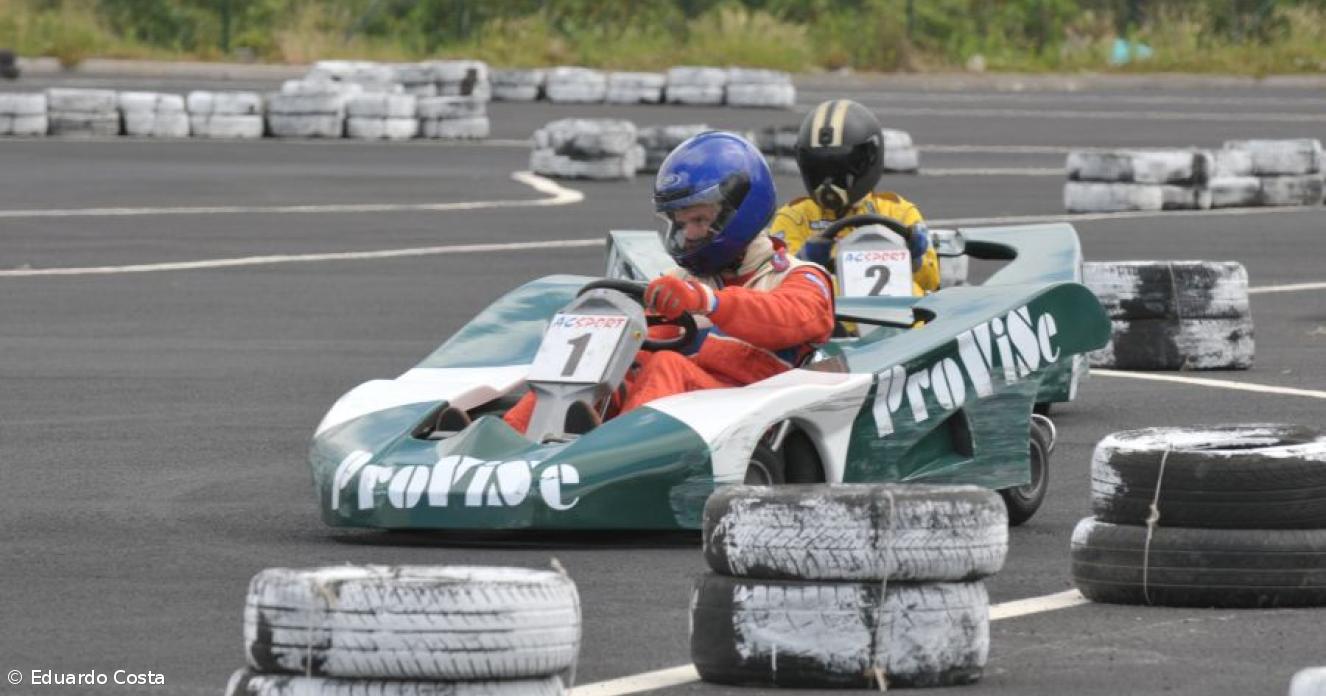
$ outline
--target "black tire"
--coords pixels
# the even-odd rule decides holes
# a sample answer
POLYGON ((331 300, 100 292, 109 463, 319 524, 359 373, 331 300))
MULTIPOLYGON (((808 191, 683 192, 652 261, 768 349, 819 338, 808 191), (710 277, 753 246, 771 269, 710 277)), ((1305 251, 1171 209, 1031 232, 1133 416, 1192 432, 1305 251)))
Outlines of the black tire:
POLYGON ((1263 529, 1326 528, 1326 439, 1317 429, 1300 426, 1267 424, 1147 429, 1113 433, 1097 444, 1092 459, 1092 513, 1102 521, 1117 524, 1146 524, 1153 500, 1159 512, 1159 525, 1171 527, 1263 529), (1161 459, 1166 465, 1160 480, 1161 459))
POLYGON ((1235 319, 1248 317, 1250 313, 1247 271, 1238 262, 1182 261, 1124 261, 1120 262, 1088 262, 1083 264, 1083 283, 1095 293, 1111 319, 1122 320, 1157 319, 1235 319))
POLYGON ((1113 320, 1111 332, 1111 342, 1101 349, 1089 353, 1090 366, 1127 370, 1194 370, 1249 369, 1253 364, 1255 353, 1254 326, 1251 317, 1216 319, 1157 319, 1113 320))
POLYGON ((1054 402, 1039 402, 1034 404, 1033 409, 1033 413, 1049 417, 1054 402))
POLYGON ((826 483, 826 478, 821 458, 813 442, 803 431, 795 430, 787 435, 780 450, 784 461, 784 479, 787 484, 809 484, 826 483))
POLYGON ((1300 530, 1246 530, 1155 527, 1147 555, 1146 548, 1147 527, 1134 525, 1117 525, 1086 517, 1074 530, 1071 546, 1072 572, 1075 584, 1086 598, 1099 602, 1191 607, 1262 608, 1326 605, 1326 529, 1300 530))
POLYGON ((728 486, 717 491, 706 502, 703 524, 704 555, 710 568, 721 574, 753 578, 845 581, 888 580, 917 581, 965 581, 993 575, 1001 569, 1007 550, 1008 533, 1005 507, 991 490, 973 486, 946 486, 915 484, 845 485, 793 485, 773 487, 728 486))
POLYGON ((353 678, 464 681, 534 678, 556 675, 572 668, 578 651, 580 632, 579 602, 573 581, 559 573, 524 569, 453 566, 343 566, 301 570, 275 568, 262 571, 251 580, 245 611, 245 643, 249 667, 258 672, 353 678))
POLYGON ((832 687, 865 688, 876 686, 877 675, 884 675, 888 686, 913 687, 967 684, 979 680, 988 656, 989 639, 988 600, 983 583, 833 583, 742 579, 707 573, 696 581, 691 607, 691 658, 703 680, 716 683, 770 687, 832 687))
POLYGON ((744 485, 761 486, 774 486, 786 483, 785 461, 781 453, 775 451, 762 441, 756 447, 753 453, 743 481, 744 485))
POLYGON ((999 490, 1007 509, 1008 521, 1009 526, 1018 526, 1030 520, 1042 505, 1048 490, 1048 484, 1051 446, 1050 435, 1038 424, 1033 423, 1029 432, 1029 462, 1031 470, 1031 481, 1026 485, 999 490))

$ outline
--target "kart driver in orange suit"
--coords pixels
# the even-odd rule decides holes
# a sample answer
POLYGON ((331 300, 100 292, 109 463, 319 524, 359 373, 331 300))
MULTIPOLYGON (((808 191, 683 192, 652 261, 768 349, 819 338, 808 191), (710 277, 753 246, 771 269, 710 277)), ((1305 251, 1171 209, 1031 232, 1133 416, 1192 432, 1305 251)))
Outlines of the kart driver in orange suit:
MULTIPOLYGON (((644 296, 646 310, 674 320, 685 312, 695 315, 701 328, 697 350, 688 355, 670 351, 640 352, 625 385, 625 398, 612 404, 620 414, 662 397, 692 390, 743 386, 789 370, 830 337, 834 326, 832 281, 820 266, 787 255, 781 241, 770 238, 764 231, 774 211, 776 196, 768 165, 752 144, 730 133, 710 132, 692 137, 671 153, 658 171, 654 192, 655 209, 666 222, 664 245, 680 267, 650 282, 644 296)), ((528 393, 503 418, 522 433, 527 428, 534 405, 534 395, 528 393)))
POLYGON ((795 199, 778 210, 771 226, 771 235, 785 241, 790 253, 825 266, 832 256, 835 242, 853 232, 851 227, 840 231, 834 240, 821 239, 819 235, 832 221, 863 214, 878 214, 893 218, 910 227, 912 232, 908 245, 913 261, 913 294, 919 296, 939 289, 940 279, 938 259, 920 212, 914 204, 896 193, 873 191, 882 174, 884 156, 880 122, 865 106, 851 100, 831 100, 822 103, 809 113, 801 125, 796 146, 798 168, 809 196, 795 199))

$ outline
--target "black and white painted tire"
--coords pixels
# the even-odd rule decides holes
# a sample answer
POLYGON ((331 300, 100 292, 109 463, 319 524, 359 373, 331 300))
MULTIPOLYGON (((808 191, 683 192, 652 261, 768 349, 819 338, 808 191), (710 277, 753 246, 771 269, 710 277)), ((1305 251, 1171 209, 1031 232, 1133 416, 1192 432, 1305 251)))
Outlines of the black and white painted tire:
POLYGON ((1209 182, 1207 187, 1211 194, 1213 208, 1242 207, 1256 206, 1261 204, 1261 179, 1255 176, 1245 175, 1236 176, 1232 175, 1214 178, 1209 182))
POLYGON ((792 85, 791 75, 787 72, 765 69, 740 68, 735 67, 726 69, 725 84, 755 84, 778 85, 792 85))
POLYGON ((187 138, 190 134, 189 116, 182 111, 175 112, 124 111, 123 116, 124 134, 129 136, 163 138, 187 138))
POLYGON ((484 139, 489 136, 491 127, 489 117, 482 117, 451 119, 420 119, 420 132, 422 137, 434 139, 463 140, 484 139))
POLYGON ((1265 206, 1314 206, 1321 205, 1323 201, 1324 179, 1321 173, 1300 175, 1267 176, 1260 179, 1259 203, 1265 206))
POLYGON ((46 113, 32 115, 16 115, 0 114, 0 136, 24 136, 31 137, 48 135, 49 119, 46 113))
POLYGON ((34 93, 0 93, 0 114, 12 116, 18 116, 45 115, 48 111, 47 94, 40 92, 34 93))
POLYGON ((683 125, 649 126, 637 129, 637 142, 647 150, 661 150, 669 152, 686 140, 694 136, 713 129, 704 124, 687 124, 683 125))
POLYGON ((266 569, 251 579, 245 611, 245 641, 248 666, 260 672, 360 678, 464 680, 517 679, 557 675, 573 668, 580 641, 579 601, 573 582, 560 573, 517 568, 344 566, 306 570, 266 569))
POLYGON ((668 103, 690 105, 720 105, 724 103, 725 87, 721 85, 691 85, 687 84, 675 85, 670 82, 665 91, 665 99, 668 103))
POLYGON ((1210 189, 1204 185, 1179 185, 1168 184, 1160 186, 1163 210, 1205 210, 1212 208, 1213 196, 1210 189))
POLYGON ((48 120, 48 131, 49 135, 72 136, 87 136, 104 137, 121 135, 121 118, 119 112, 113 110, 109 112, 90 113, 86 112, 70 112, 50 111, 47 116, 48 120))
POLYGON ((111 90, 72 88, 51 88, 46 91, 48 109, 50 112, 99 114, 117 111, 117 93, 111 90))
POLYGON ((791 156, 765 156, 772 171, 775 175, 781 175, 795 177, 800 176, 799 164, 795 158, 791 156))
POLYGON ((721 87, 727 84, 729 72, 722 68, 703 66, 676 66, 669 69, 666 74, 667 83, 668 87, 687 85, 692 86, 721 87))
POLYGON ((414 119, 418 117, 418 98, 412 94, 374 93, 354 96, 346 102, 347 117, 365 119, 414 119))
POLYGON ((1071 542, 1072 576, 1083 596, 1097 602, 1195 607, 1258 608, 1326 605, 1326 529, 1210 529, 1113 524, 1086 517, 1075 527, 1071 542))
POLYGON ((1214 159, 1211 152, 1202 150, 1182 150, 1126 151, 1070 151, 1066 164, 1069 181, 1110 182, 1148 184, 1175 184, 1202 185, 1209 179, 1214 167, 1214 159))
POLYGON ((117 98, 117 106, 123 113, 136 112, 161 113, 186 113, 184 98, 181 95, 151 92, 119 92, 117 98))
POLYGON ((782 84, 774 83, 755 83, 733 82, 729 81, 726 86, 725 100, 728 105, 738 107, 771 108, 790 108, 795 104, 796 94, 795 87, 790 82, 782 84))
POLYGON ((1064 207, 1069 212, 1113 212, 1136 211, 1158 211, 1164 208, 1164 195, 1160 186, 1151 184, 1094 182, 1086 181, 1068 181, 1064 187, 1064 207))
POLYGON ((534 149, 547 149, 575 159, 593 159, 625 156, 637 147, 637 132, 634 124, 629 121, 617 119, 563 119, 546 124, 533 134, 534 149))
POLYGON ((884 158, 883 167, 886 172, 913 173, 919 171, 919 152, 915 147, 897 148, 886 148, 884 152, 884 158))
POLYGON ((1326 436, 1309 427, 1271 424, 1142 429, 1111 434, 1097 444, 1092 459, 1092 511, 1099 520, 1116 524, 1146 524, 1155 510, 1157 525, 1172 527, 1265 529, 1274 528, 1326 528, 1326 436))
POLYGON ((1211 180, 1228 177, 1250 177, 1254 175, 1254 168, 1251 153, 1247 150, 1226 147, 1213 152, 1213 166, 1214 164, 1211 180))
POLYGON ((969 258, 965 253, 965 242, 959 230, 931 229, 931 238, 937 253, 939 263, 941 287, 954 287, 966 284, 969 272, 969 258))
POLYGON ((344 133, 344 116, 340 114, 291 114, 269 113, 267 117, 268 130, 273 137, 306 138, 342 138, 344 133))
POLYGON ((1160 319, 1116 320, 1112 322, 1111 341, 1103 348, 1089 353, 1090 366, 1128 370, 1202 370, 1249 369, 1253 363, 1255 350, 1254 329, 1251 317, 1217 319, 1160 319))
POLYGON ((607 89, 607 77, 602 71, 575 67, 559 67, 548 71, 544 85, 545 95, 549 101, 557 103, 598 103, 604 101, 607 89))
POLYGON ((1313 667, 1301 670, 1295 674, 1291 681, 1289 692, 1289 696, 1326 696, 1326 666, 1321 667, 1313 667))
POLYGON ((468 97, 456 96, 421 97, 417 101, 417 114, 419 118, 430 120, 455 119, 464 119, 485 117, 487 112, 487 102, 468 97))
POLYGON ((978 579, 997 573, 1003 565, 1008 543, 1008 518, 1004 503, 994 491, 974 486, 902 485, 823 485, 727 486, 716 491, 706 502, 703 519, 704 554, 709 567, 720 574, 752 578, 820 580, 958 581, 978 579))
POLYGON ((339 92, 315 92, 311 93, 288 94, 274 93, 267 97, 267 112, 269 117, 277 115, 286 116, 344 116, 345 104, 351 97, 339 92))
POLYGON ((349 679, 256 673, 242 668, 231 676, 224 696, 560 696, 566 692, 559 677, 548 677, 540 679, 465 682, 446 682, 414 680, 349 679))
POLYGON ((576 159, 545 148, 536 149, 531 152, 530 169, 536 174, 558 178, 601 180, 610 180, 630 178, 644 165, 645 156, 643 149, 636 146, 635 150, 627 155, 585 160, 576 159))
POLYGON ((691 657, 702 679, 716 683, 771 687, 875 687, 883 680, 888 686, 941 686, 971 683, 980 679, 989 651, 988 599, 983 583, 870 583, 755 580, 707 573, 696 581, 691 604, 691 657))
POLYGON ((748 139, 752 141, 762 153, 768 155, 794 157, 799 128, 794 126, 792 127, 767 127, 749 134, 748 139))
POLYGON ((191 136, 197 138, 222 139, 257 139, 263 137, 265 126, 263 115, 211 114, 190 114, 189 119, 191 136))
POLYGON ((499 70, 493 72, 491 79, 492 83, 492 95, 494 99, 508 101, 536 101, 542 93, 546 75, 544 70, 499 70))
POLYGON ((524 102, 534 101, 538 100, 542 92, 542 87, 535 85, 493 85, 493 100, 524 102))
POLYGON ((1095 294, 1111 319, 1122 320, 1152 319, 1239 318, 1249 316, 1248 276, 1245 268, 1239 262, 1185 261, 1118 261, 1114 262, 1087 262, 1083 264, 1082 282, 1095 294))
POLYGON ((659 103, 662 99, 662 92, 667 80, 663 73, 627 72, 614 72, 608 74, 605 101, 609 103, 627 104, 646 103, 659 103))
POLYGON ((255 92, 225 92, 193 91, 186 96, 186 106, 190 115, 254 115, 261 116, 264 112, 263 97, 255 92))
POLYGON ((412 139, 419 134, 420 121, 414 118, 367 118, 351 117, 346 120, 346 137, 355 139, 376 140, 391 140, 395 141, 412 139))
POLYGON ((1251 163, 1251 174, 1262 176, 1298 175, 1318 173, 1322 172, 1323 158, 1323 150, 1319 139, 1302 139, 1225 141, 1224 148, 1228 150, 1239 150, 1247 152, 1251 163))

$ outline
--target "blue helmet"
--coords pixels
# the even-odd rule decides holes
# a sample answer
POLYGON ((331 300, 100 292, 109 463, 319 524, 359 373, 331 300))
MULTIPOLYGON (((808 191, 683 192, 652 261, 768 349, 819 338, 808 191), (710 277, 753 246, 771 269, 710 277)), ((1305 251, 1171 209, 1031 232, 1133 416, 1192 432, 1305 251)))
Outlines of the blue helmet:
POLYGON ((775 212, 776 195, 771 172, 765 159, 752 144, 735 134, 723 132, 705 132, 688 139, 671 152, 660 167, 654 185, 655 211, 665 220, 664 245, 677 264, 697 275, 711 276, 740 262, 746 247, 767 225, 775 212), (687 234, 687 229, 707 222, 708 232, 700 237, 687 234), (693 208, 706 204, 717 206, 710 211, 698 208, 702 215, 700 223, 695 222, 693 208), (684 211, 683 220, 675 217, 684 211))

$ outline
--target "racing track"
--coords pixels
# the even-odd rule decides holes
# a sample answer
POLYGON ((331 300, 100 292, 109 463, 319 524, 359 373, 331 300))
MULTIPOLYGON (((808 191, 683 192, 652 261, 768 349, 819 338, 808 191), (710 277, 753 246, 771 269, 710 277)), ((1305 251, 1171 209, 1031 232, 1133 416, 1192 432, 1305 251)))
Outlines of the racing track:
MULTIPOLYGON (((686 609, 691 577, 704 569, 694 535, 535 538, 501 545, 457 535, 411 536, 329 531, 317 519, 303 457, 313 426, 335 398, 359 381, 401 373, 502 291, 529 277, 557 272, 600 273, 601 246, 519 248, 512 243, 599 239, 609 228, 653 227, 646 176, 624 183, 576 183, 585 200, 566 205, 464 209, 463 202, 547 198, 510 175, 526 167, 521 146, 251 142, 0 142, 0 454, 3 458, 0 668, 71 671, 128 669, 164 673, 169 694, 212 694, 241 663, 241 605, 248 578, 263 567, 343 563, 470 563, 544 566, 555 555, 579 583, 586 628, 577 681, 585 684, 682 665, 688 659, 686 609), (143 273, 32 275, 14 271, 332 254, 305 262, 189 267, 143 273), (487 252, 373 257, 372 251, 495 244, 487 252), (3 212, 181 208, 234 208, 121 215, 17 214, 3 212)), ((922 144, 925 169, 952 170, 945 176, 887 177, 934 220, 1059 215, 1062 178, 1019 171, 1060 168, 1068 146, 1217 145, 1227 137, 1326 137, 1321 96, 1305 90, 1244 88, 954 94, 878 85, 854 93, 922 144)), ((1295 670, 1326 661, 1322 611, 1213 611, 1086 605, 1001 619, 992 625, 992 654, 986 677, 967 694, 1283 694, 1295 670)), ((1068 536, 1087 511, 1088 460, 1093 443, 1110 431, 1150 425, 1272 420, 1321 425, 1321 398, 1097 375, 1077 402, 1055 412, 1061 435, 1046 506, 1029 525, 1014 530, 1006 569, 988 583, 993 603, 1040 597, 1068 591, 1068 536)), ((1088 259, 1236 259, 1247 265, 1254 287, 1320 283, 1323 210, 1286 209, 1252 214, 1100 216, 1077 223, 1088 259)), ((1251 372, 1200 376, 1319 392, 1326 389, 1326 314, 1320 287, 1253 295, 1258 364, 1251 372)), ((494 104, 495 138, 522 139, 543 122, 572 114, 626 116, 641 124, 703 122, 725 128, 797 123, 796 113, 718 109, 494 104)), ((826 84, 804 83, 800 108, 840 93, 826 84)), ((665 693, 748 693, 691 682, 665 693)), ((779 177, 783 198, 799 193, 798 180, 779 177)), ((0 693, 62 693, 55 688, 5 688, 0 693)))

